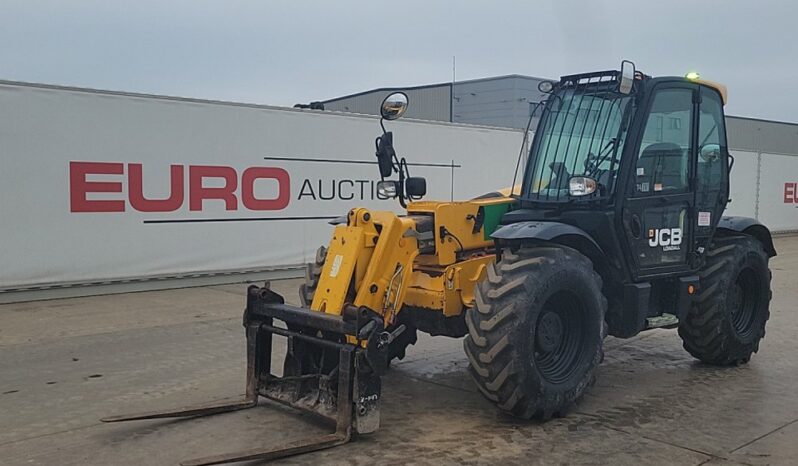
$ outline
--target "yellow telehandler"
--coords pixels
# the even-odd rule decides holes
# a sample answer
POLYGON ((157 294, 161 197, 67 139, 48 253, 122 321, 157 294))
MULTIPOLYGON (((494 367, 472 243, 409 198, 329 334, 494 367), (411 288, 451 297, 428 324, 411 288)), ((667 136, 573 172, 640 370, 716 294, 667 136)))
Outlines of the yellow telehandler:
POLYGON ((425 179, 409 176, 405 159, 397 156, 383 121, 400 118, 409 104, 405 93, 392 94, 382 103, 382 134, 376 142, 380 195, 398 198, 406 214, 355 208, 337 222, 329 246, 320 248, 300 290, 301 306, 291 306, 267 287, 249 286, 244 318, 247 346, 246 397, 236 403, 220 402, 169 411, 105 418, 106 422, 204 415, 254 407, 261 397, 320 415, 336 425, 335 433, 271 448, 262 448, 187 461, 183 465, 205 465, 257 459, 275 459, 338 445, 379 428, 380 378, 393 358, 402 358, 419 331, 463 339, 470 372, 480 392, 504 412, 525 419, 564 415, 591 385, 603 356, 602 341, 609 334, 623 339, 655 327, 677 328, 686 350, 702 361, 720 365, 747 363, 763 338, 771 294, 768 260, 776 254, 769 230, 754 219, 721 216, 729 200, 729 173, 734 162, 727 149, 723 109, 726 99, 726 87, 691 76, 653 78, 635 70, 634 63, 622 61, 621 69, 564 76, 557 82, 542 82, 539 89, 549 97, 535 109, 541 111, 520 186, 461 202, 420 201, 426 190, 425 179), (274 335, 287 338, 287 351, 280 376, 270 367, 274 335))

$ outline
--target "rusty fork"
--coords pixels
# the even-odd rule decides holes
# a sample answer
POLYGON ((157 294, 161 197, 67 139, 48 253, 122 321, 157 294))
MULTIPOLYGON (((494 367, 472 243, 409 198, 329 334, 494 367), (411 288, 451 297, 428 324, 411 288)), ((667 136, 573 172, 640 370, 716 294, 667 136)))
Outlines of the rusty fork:
MULTIPOLYGON (((242 400, 220 400, 176 409, 107 417, 100 420, 107 423, 140 420, 197 417, 247 409, 257 406, 260 395, 284 405, 315 414, 320 414, 286 397, 279 389, 281 378, 270 374, 272 333, 296 337, 292 332, 272 326, 272 317, 263 315, 252 317, 249 312, 250 302, 245 317, 247 348, 246 394, 242 400)), ((179 463, 184 466, 203 466, 253 460, 272 460, 333 447, 349 442, 353 435, 353 393, 357 388, 357 378, 355 372, 355 346, 329 342, 331 346, 339 350, 339 363, 337 379, 336 416, 321 415, 326 419, 335 422, 335 429, 333 433, 313 438, 308 438, 272 447, 258 448, 188 460, 179 463)), ((262 300, 265 293, 259 295, 262 300)))

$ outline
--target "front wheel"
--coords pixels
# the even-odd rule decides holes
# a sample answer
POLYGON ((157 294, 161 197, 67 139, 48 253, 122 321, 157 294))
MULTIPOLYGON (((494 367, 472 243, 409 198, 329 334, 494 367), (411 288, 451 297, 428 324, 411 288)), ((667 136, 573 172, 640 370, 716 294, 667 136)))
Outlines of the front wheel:
POLYGON ((758 350, 760 341, 764 336, 766 323, 769 317, 770 287, 771 273, 768 267, 768 257, 761 243, 754 238, 746 236, 716 238, 707 252, 705 265, 699 273, 701 287, 698 298, 678 328, 685 349, 692 355, 703 362, 719 365, 734 365, 748 362, 752 354, 758 350))
POLYGON ((465 351, 470 363, 469 371, 480 391, 503 411, 518 417, 546 419, 566 413, 582 396, 594 379, 594 373, 603 356, 602 347, 604 320, 607 302, 602 293, 602 282, 589 259, 574 249, 553 245, 503 251, 501 261, 488 267, 487 278, 475 290, 475 307, 466 312, 466 321, 469 331, 464 343, 465 351))

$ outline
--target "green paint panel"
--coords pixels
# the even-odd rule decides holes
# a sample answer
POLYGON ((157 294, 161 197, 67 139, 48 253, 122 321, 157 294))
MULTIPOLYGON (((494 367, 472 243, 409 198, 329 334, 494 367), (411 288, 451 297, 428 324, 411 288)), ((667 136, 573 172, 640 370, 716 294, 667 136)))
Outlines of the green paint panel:
POLYGON ((484 240, 489 240, 491 235, 498 227, 501 217, 512 208, 513 204, 511 201, 507 203, 490 205, 481 206, 484 212, 483 235, 484 240))

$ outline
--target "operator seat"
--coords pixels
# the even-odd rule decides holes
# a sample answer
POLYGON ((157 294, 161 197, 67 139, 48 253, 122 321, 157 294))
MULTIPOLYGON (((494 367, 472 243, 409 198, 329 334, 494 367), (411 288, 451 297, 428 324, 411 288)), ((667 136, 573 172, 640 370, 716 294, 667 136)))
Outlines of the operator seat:
POLYGON ((644 149, 639 158, 637 168, 644 168, 644 174, 638 177, 638 181, 647 181, 651 184, 649 189, 653 191, 656 184, 662 184, 662 191, 683 189, 686 185, 687 175, 686 157, 681 147, 674 143, 664 142, 649 145, 644 149))

